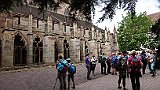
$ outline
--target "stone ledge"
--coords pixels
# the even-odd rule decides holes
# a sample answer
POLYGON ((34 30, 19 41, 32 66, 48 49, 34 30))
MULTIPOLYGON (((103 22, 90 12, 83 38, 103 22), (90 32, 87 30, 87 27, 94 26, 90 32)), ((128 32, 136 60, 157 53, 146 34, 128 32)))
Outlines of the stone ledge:
MULTIPOLYGON (((55 67, 55 64, 51 63, 53 64, 41 64, 37 65, 39 64, 35 65, 21 66, 16 66, 8 67, 4 67, 0 68, 0 73, 5 72, 16 72, 27 71, 32 69, 36 69, 43 68, 55 67)), ((75 64, 80 64, 85 63, 83 61, 81 62, 75 62, 75 64)))
POLYGON ((18 71, 23 70, 21 71, 26 70, 28 70, 32 68, 40 68, 50 66, 55 66, 55 64, 38 64, 40 65, 35 65, 21 66, 16 66, 8 67, 4 67, 0 68, 0 72, 13 71, 18 71))

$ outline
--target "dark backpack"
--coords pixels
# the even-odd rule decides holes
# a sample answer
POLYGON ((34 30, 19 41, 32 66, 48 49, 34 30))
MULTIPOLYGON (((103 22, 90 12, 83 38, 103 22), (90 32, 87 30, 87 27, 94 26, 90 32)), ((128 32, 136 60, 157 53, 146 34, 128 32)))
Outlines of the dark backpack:
POLYGON ((58 72, 62 73, 66 73, 67 71, 68 66, 68 62, 66 60, 62 59, 57 65, 57 68, 58 72))
POLYGON ((117 71, 125 69, 127 65, 127 59, 123 57, 119 58, 117 66, 117 71))
POLYGON ((141 57, 142 62, 146 61, 146 54, 142 54, 140 55, 141 57))
POLYGON ((135 57, 133 57, 130 64, 130 69, 133 70, 139 70, 141 68, 140 61, 135 57))
POLYGON ((74 74, 76 73, 76 67, 72 64, 70 64, 69 67, 69 73, 74 74))
POLYGON ((101 63, 102 61, 102 56, 99 56, 98 59, 98 63, 101 63))
POLYGON ((106 58, 107 57, 103 56, 102 57, 101 63, 105 63, 106 62, 106 58))

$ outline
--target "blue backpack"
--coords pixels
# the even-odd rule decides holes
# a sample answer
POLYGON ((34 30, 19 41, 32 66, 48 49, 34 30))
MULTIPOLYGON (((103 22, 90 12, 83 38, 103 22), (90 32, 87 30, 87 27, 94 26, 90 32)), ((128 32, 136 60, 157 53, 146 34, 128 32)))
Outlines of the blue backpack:
POLYGON ((67 71, 68 66, 68 62, 65 60, 63 59, 58 63, 57 68, 58 72, 62 73, 66 73, 67 71))
POLYGON ((112 62, 113 64, 117 64, 117 60, 118 62, 117 56, 113 56, 112 58, 112 62))
POLYGON ((70 64, 69 69, 69 73, 74 74, 76 73, 76 67, 72 64, 70 64))

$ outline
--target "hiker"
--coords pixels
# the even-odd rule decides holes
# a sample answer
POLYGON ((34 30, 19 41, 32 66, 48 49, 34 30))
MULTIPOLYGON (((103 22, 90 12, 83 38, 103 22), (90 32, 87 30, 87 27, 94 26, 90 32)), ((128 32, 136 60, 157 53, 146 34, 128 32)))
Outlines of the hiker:
POLYGON ((111 54, 109 54, 106 59, 107 61, 106 60, 107 64, 107 73, 110 74, 111 72, 111 63, 112 59, 111 61, 112 57, 111 54))
POLYGON ((117 70, 119 73, 118 85, 118 89, 121 89, 122 88, 121 83, 121 79, 123 83, 123 90, 126 90, 126 79, 127 65, 127 59, 128 59, 125 54, 125 52, 123 52, 123 54, 118 60, 117 66, 117 70))
POLYGON ((95 71, 96 65, 97 60, 94 55, 93 55, 91 59, 91 69, 93 76, 95 76, 95 72, 94 74, 95 71))
POLYGON ((142 50, 142 53, 140 54, 141 58, 141 60, 143 64, 142 71, 144 75, 145 73, 145 72, 147 64, 147 57, 145 51, 146 50, 142 50))
POLYGON ((89 58, 89 54, 86 54, 85 57, 85 62, 87 70, 87 79, 90 80, 91 80, 90 76, 91 70, 91 63, 89 58))
MULTIPOLYGON (((129 56, 127 51, 125 50, 121 53, 123 53, 123 57, 127 60, 127 64, 128 64, 128 59, 129 56)), ((128 65, 127 66, 127 71, 126 75, 127 73, 127 78, 129 78, 129 70, 128 65)))
POLYGON ((118 61, 117 57, 115 53, 112 53, 112 75, 117 75, 117 70, 116 72, 117 65, 117 61, 118 61))
POLYGON ((57 65, 56 66, 57 71, 58 70, 57 74, 58 72, 58 77, 60 84, 60 90, 66 90, 66 75, 68 68, 68 62, 64 59, 63 59, 62 55, 59 55, 59 60, 57 65))
POLYGON ((107 75, 106 70, 106 58, 104 54, 103 52, 103 54, 101 64, 101 73, 107 75))
POLYGON ((152 51, 150 55, 151 57, 150 64, 151 62, 151 76, 155 76, 156 74, 156 65, 157 63, 156 52, 152 51))
POLYGON ((75 89, 75 83, 74 76, 76 72, 76 68, 74 64, 70 62, 72 61, 70 60, 72 59, 68 58, 66 59, 69 65, 68 72, 68 89, 70 89, 70 78, 72 80, 73 86, 72 88, 75 89))
POLYGON ((98 63, 101 63, 102 59, 102 55, 99 55, 98 58, 98 63))
POLYGON ((140 82, 139 78, 142 76, 141 73, 141 68, 143 65, 143 64, 140 59, 141 58, 137 58, 136 55, 136 51, 134 50, 132 50, 130 54, 132 55, 128 58, 128 65, 130 70, 129 70, 131 82, 132 84, 132 90, 140 90, 140 82))
POLYGON ((151 74, 151 60, 150 51, 148 51, 150 50, 146 51, 146 55, 148 66, 150 72, 151 74))

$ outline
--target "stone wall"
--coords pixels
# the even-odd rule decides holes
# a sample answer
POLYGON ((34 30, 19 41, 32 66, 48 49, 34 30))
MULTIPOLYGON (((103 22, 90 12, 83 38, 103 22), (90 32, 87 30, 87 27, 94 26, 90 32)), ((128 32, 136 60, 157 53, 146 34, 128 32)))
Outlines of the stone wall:
POLYGON ((84 60, 85 54, 89 53, 96 56, 97 57, 102 53, 106 54, 110 51, 111 52, 116 49, 117 49, 117 44, 112 43, 115 42, 115 38, 113 38, 112 34, 108 32, 101 29, 97 28, 93 24, 93 27, 85 27, 88 25, 83 24, 84 22, 79 23, 75 21, 70 24, 68 24, 59 18, 57 22, 55 22, 55 21, 52 14, 48 12, 48 16, 45 20, 38 18, 40 17, 32 16, 35 14, 29 13, 25 16, 20 14, 20 22, 18 25, 18 18, 16 17, 8 17, 6 21, 4 21, 2 17, 0 22, 2 27, 0 27, 3 32, 1 35, 4 38, 1 38, 2 42, 2 66, 13 66, 14 64, 14 58, 13 60, 14 54, 14 38, 16 33, 21 33, 20 35, 24 38, 27 49, 27 65, 34 64, 33 61, 33 43, 34 39, 38 36, 43 43, 43 62, 46 63, 54 63, 55 61, 55 50, 55 42, 57 43, 58 51, 57 53, 60 54, 64 55, 64 48, 65 48, 64 44, 64 40, 67 40, 67 43, 69 43, 69 56, 72 60, 74 62, 79 62, 84 60), (87 47, 86 49, 85 44, 86 42, 87 47), (86 52, 87 50, 88 48, 88 52, 86 52), (103 37, 103 42, 102 40, 103 37))
POLYGON ((2 67, 13 66, 13 61, 14 49, 13 45, 14 47, 14 35, 13 37, 14 33, 13 31, 8 32, 10 31, 6 31, 4 32, 3 33, 3 38, 4 38, 2 42, 2 63, 1 61, 2 67))
POLYGON ((73 38, 75 39, 70 39, 70 47, 69 45, 70 51, 70 57, 72 61, 76 62, 80 62, 81 61, 80 58, 80 39, 73 38))
POLYGON ((55 58, 54 54, 55 56, 54 52, 55 50, 54 43, 55 45, 54 37, 52 36, 45 36, 44 39, 44 44, 43 49, 44 47, 43 52, 43 57, 44 63, 53 63, 56 61, 54 60, 55 58))

